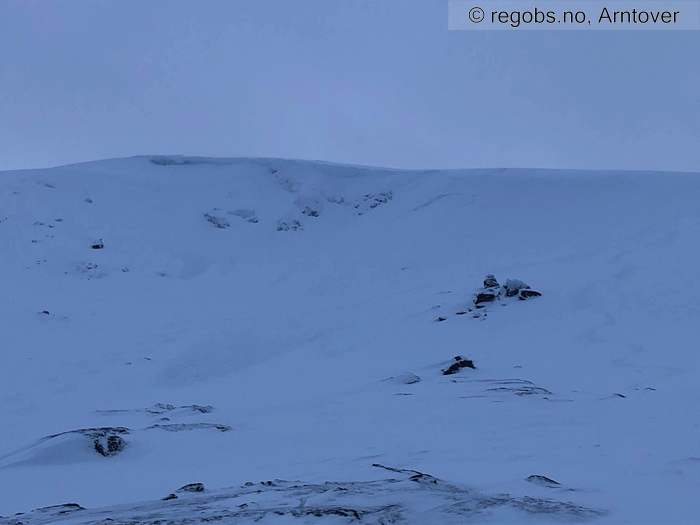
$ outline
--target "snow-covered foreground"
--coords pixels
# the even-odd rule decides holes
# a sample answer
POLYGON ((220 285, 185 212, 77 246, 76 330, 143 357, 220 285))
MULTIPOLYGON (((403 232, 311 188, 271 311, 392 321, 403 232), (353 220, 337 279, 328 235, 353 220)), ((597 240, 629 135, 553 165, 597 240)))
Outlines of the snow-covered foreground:
POLYGON ((0 173, 0 277, 2 281, 0 399, 0 523, 174 522, 289 523, 501 523, 591 521, 598 523, 696 523, 700 517, 700 417, 695 406, 700 395, 698 342, 700 247, 700 175, 690 174, 556 172, 535 170, 399 171, 281 160, 142 157, 39 170, 0 173), (521 278, 544 295, 525 300, 502 296, 475 309, 472 298, 490 272, 500 281, 521 278), (204 482, 205 491, 161 500, 182 485, 204 482), (473 361, 476 367, 442 375, 457 354, 473 361), (67 503, 81 504, 28 513, 31 509, 67 503))

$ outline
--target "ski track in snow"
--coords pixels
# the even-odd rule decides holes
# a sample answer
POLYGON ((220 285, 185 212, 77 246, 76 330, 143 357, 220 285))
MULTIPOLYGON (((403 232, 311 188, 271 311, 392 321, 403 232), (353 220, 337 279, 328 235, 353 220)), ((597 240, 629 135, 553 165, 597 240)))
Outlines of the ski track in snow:
POLYGON ((0 391, 0 524, 87 523, 408 523, 693 523, 699 515, 700 425, 692 405, 700 394, 700 354, 696 348, 700 217, 700 175, 526 170, 405 171, 287 160, 159 156, 111 160, 54 168, 0 173, 0 270, 3 281, 0 391), (488 273, 523 280, 544 295, 525 300, 499 297, 476 308, 472 299, 488 273), (203 481, 207 491, 161 501, 175 487, 203 481), (476 365, 441 374, 459 354, 476 365))

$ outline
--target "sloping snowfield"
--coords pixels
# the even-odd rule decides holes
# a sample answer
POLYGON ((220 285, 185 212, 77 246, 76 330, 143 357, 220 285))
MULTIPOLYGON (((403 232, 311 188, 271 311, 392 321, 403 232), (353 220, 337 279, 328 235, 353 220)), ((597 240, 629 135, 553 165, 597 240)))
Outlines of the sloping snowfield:
POLYGON ((591 522, 617 524, 700 523, 700 349, 697 336, 700 317, 700 174, 519 170, 403 171, 285 160, 141 157, 38 170, 0 172, 0 320, 0 524, 87 523, 403 523, 414 524, 591 522), (506 279, 520 279, 542 296, 506 295, 506 279), (458 354, 474 364, 443 375, 458 354), (493 274, 499 284, 482 290, 485 275, 493 274), (475 293, 489 296, 475 306, 475 293))

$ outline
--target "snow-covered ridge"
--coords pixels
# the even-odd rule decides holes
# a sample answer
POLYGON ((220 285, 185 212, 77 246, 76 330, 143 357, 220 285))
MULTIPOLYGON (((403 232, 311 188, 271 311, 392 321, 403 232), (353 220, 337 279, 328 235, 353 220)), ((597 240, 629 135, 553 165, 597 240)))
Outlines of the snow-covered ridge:
MULTIPOLYGON (((77 524, 118 523, 158 523, 171 525, 215 522, 238 523, 361 523, 379 525, 402 523, 419 525, 427 523, 457 524, 492 517, 512 522, 530 519, 563 520, 570 522, 582 522, 603 516, 605 512, 547 498, 515 497, 508 494, 485 495, 476 490, 450 484, 421 472, 375 464, 371 466, 393 473, 392 477, 370 481, 308 483, 270 480, 257 483, 247 482, 240 487, 210 491, 201 483, 188 484, 158 501, 99 509, 88 510, 75 503, 43 508, 0 521, 4 525, 34 525, 67 521, 77 524)), ((553 492, 564 496, 569 489, 553 486, 553 492)))
POLYGON ((132 522, 138 513, 177 523, 190 518, 190 500, 209 514, 240 522, 366 522, 497 522, 594 520, 601 523, 684 523, 699 511, 694 494, 700 481, 698 418, 692 414, 700 365, 696 344, 700 218, 700 175, 524 170, 407 171, 289 160, 156 156, 109 160, 49 169, 0 173, 0 272, 3 282, 0 383, 0 516, 71 502, 88 509, 56 508, 4 519, 6 523, 96 522, 106 517, 132 522), (202 481, 207 492, 161 501, 173 488, 202 481), (249 496, 245 482, 292 479, 249 496), (406 470, 430 473, 439 488, 411 479, 406 470), (350 509, 349 514, 302 512, 299 508, 350 509), (391 476, 372 464, 397 467, 391 476), (254 507, 233 516, 243 502, 254 507))

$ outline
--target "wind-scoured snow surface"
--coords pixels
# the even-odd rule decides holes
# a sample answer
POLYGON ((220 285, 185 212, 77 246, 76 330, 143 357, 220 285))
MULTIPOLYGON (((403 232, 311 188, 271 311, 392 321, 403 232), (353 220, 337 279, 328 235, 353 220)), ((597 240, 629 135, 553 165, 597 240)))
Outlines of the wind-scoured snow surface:
POLYGON ((566 523, 694 523, 700 513, 700 445, 698 320, 700 316, 700 176, 693 174, 575 172, 528 170, 402 171, 283 160, 143 157, 0 174, 1 320, 0 418, 0 523, 200 523, 566 523), (543 294, 526 300, 501 296, 477 309, 472 301, 486 274, 522 280, 543 294), (448 376, 441 373, 458 354, 474 363, 448 376), (204 492, 176 491, 180 486, 203 482, 204 492))

